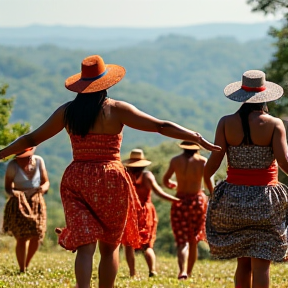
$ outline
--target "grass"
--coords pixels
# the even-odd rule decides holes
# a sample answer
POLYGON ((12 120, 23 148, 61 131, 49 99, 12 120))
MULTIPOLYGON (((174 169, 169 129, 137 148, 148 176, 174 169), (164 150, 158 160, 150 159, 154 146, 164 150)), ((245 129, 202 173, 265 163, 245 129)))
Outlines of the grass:
MULTIPOLYGON (((120 257, 120 265, 115 288, 160 288, 187 287, 200 288, 209 287, 218 288, 233 287, 233 277, 236 265, 236 261, 222 261, 198 260, 194 268, 192 277, 185 281, 178 281, 176 278, 178 270, 176 257, 160 255, 157 256, 157 264, 158 276, 154 278, 148 278, 148 272, 144 257, 140 254, 136 254, 136 261, 137 277, 130 279, 129 273, 122 251, 120 257)), ((59 247, 49 249, 42 247, 35 255, 27 272, 22 274, 18 274, 18 268, 14 250, 14 239, 9 237, 9 241, 3 246, 0 245, 0 288, 20 287, 59 288, 65 287, 70 288, 75 287, 74 264, 75 254, 66 251, 59 247)), ((271 288, 288 288, 288 264, 272 264, 271 271, 271 288)), ((97 251, 94 260, 94 266, 92 278, 92 287, 97 287, 97 265, 99 261, 99 252, 97 251)))

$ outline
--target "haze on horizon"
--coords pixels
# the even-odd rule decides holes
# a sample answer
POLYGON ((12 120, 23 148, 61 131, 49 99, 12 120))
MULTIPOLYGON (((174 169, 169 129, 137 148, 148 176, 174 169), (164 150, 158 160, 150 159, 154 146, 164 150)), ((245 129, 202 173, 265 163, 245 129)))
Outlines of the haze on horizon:
POLYGON ((172 27, 211 23, 256 23, 274 20, 280 19, 271 15, 266 16, 262 13, 258 12, 251 12, 252 7, 246 3, 246 0, 149 0, 57 0, 1 0, 1 10, 0 27, 20 27, 34 25, 50 25, 77 26, 102 27, 172 27))

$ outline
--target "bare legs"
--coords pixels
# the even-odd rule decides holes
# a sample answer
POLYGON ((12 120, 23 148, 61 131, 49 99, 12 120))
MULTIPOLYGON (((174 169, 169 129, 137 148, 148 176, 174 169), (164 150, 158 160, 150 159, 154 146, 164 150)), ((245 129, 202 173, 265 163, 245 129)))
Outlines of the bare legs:
MULTIPOLYGON (((114 283, 118 269, 119 265, 119 245, 114 244, 110 244, 103 242, 99 241, 99 248, 101 256, 101 259, 99 265, 99 288, 112 288, 114 287, 114 283)), ((83 287, 78 287, 81 288, 83 287)))
POLYGON ((15 250, 18 263, 20 270, 20 272, 25 272, 26 268, 28 267, 31 260, 35 254, 39 247, 40 243, 38 237, 34 237, 30 239, 30 241, 25 239, 16 239, 16 246, 15 250), (28 252, 27 249, 26 243, 29 241, 28 248, 28 252))
POLYGON ((156 271, 156 258, 154 250, 152 248, 148 247, 144 252, 144 256, 147 264, 148 265, 149 273, 149 277, 154 276, 157 274, 156 271))
MULTIPOLYGON (((156 271, 156 258, 154 250, 152 248, 148 247, 149 248, 144 249, 143 253, 149 270, 149 277, 154 276, 157 274, 156 271)), ((135 257, 134 248, 130 246, 126 246, 125 249, 125 254, 127 263, 129 268, 131 278, 132 277, 136 275, 135 266, 135 257)))
POLYGON ((78 247, 77 251, 77 255, 75 261, 75 274, 78 288, 90 288, 90 283, 92 274, 93 258, 94 253, 96 248, 96 243, 92 243, 90 244, 89 244, 78 247))
POLYGON ((177 248, 177 255, 179 270, 178 279, 183 279, 187 278, 187 269, 186 265, 188 257, 188 253, 189 253, 188 249, 188 244, 186 243, 187 244, 178 245, 177 248))
POLYGON ((189 242, 189 252, 188 256, 187 273, 190 278, 192 274, 192 270, 196 261, 198 258, 198 252, 197 243, 196 241, 193 241, 189 242))
POLYGON ((198 253, 197 242, 195 240, 188 243, 180 245, 177 248, 177 253, 179 270, 178 279, 186 279, 188 275, 190 278, 192 274, 192 270, 196 261, 198 257, 198 253))
MULTIPOLYGON (((118 269, 119 263, 119 245, 114 244, 110 244, 103 242, 99 241, 99 248, 101 257, 98 270, 99 278, 99 288, 114 288, 114 283, 118 269)), ((76 287, 79 288, 90 288, 90 283, 92 274, 93 262, 93 258, 95 251, 96 247, 96 243, 92 243, 78 247, 77 252, 75 263, 75 272, 77 284, 76 287)))
POLYGON ((251 258, 244 257, 242 258, 238 258, 237 261, 237 268, 235 274, 235 288, 251 288, 252 279, 251 262, 251 258))
POLYGON ((129 268, 131 278, 132 277, 136 275, 135 266, 135 257, 134 248, 130 246, 125 246, 124 251, 125 249, 125 255, 128 266, 129 268))
POLYGON ((241 258, 238 258, 238 263, 235 275, 235 288, 269 288, 269 280, 270 262, 269 260, 254 258, 250 258, 245 257, 241 258))

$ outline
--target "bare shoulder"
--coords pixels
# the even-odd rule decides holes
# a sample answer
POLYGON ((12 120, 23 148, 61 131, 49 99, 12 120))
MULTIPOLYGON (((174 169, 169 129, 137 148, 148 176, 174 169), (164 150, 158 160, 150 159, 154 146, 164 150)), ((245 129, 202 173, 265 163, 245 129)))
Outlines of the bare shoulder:
POLYGON ((11 175, 15 173, 16 171, 17 163, 15 159, 14 159, 10 161, 9 162, 6 169, 6 175, 9 175, 7 174, 11 175))
POLYGON ((37 155, 33 155, 35 156, 33 157, 41 162, 44 162, 44 160, 41 156, 37 155))
POLYGON ((148 171, 144 171, 143 174, 143 176, 145 179, 154 180, 155 178, 152 172, 147 170, 148 171))
POLYGON ((205 157, 201 155, 199 155, 199 160, 204 163, 206 163, 208 159, 205 157))
POLYGON ((109 102, 108 103, 113 107, 123 109, 128 109, 134 107, 134 106, 129 103, 124 101, 116 100, 109 98, 109 102))

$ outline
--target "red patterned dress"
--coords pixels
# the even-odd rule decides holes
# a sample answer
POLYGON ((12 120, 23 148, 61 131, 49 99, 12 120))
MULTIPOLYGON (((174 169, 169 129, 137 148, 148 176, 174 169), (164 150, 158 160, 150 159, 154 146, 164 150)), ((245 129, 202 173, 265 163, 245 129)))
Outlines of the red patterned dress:
POLYGON ((73 161, 66 169, 63 176, 61 184, 61 196, 65 214, 66 226, 62 231, 59 237, 59 244, 68 250, 76 250, 79 246, 95 242, 98 240, 113 244, 121 243, 125 245, 129 245, 135 248, 139 246, 139 237, 137 215, 137 210, 140 204, 130 177, 123 166, 120 159, 120 150, 122 139, 122 134, 109 135, 105 134, 89 134, 84 137, 76 135, 70 135, 73 152, 73 161))
MULTIPOLYGON (((152 190, 144 186, 142 182, 137 184, 134 184, 136 189, 137 194, 141 203, 142 208, 138 212, 138 220, 140 239, 140 248, 153 248, 156 238, 158 219, 155 207, 151 200, 151 196, 152 190)), ((150 173, 152 172, 146 171, 142 173, 150 173)))

